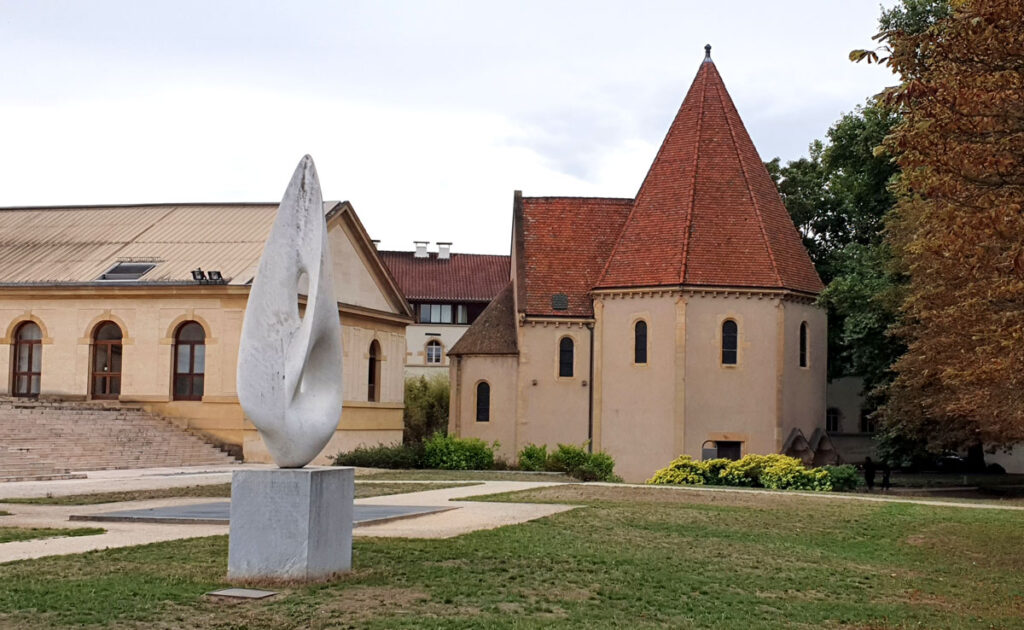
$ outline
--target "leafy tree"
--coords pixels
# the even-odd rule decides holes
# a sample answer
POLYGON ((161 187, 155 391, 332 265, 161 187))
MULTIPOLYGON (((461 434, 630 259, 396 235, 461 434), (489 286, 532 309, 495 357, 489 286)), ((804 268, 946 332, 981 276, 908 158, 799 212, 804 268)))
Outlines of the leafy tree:
POLYGON ((421 443, 436 433, 446 434, 449 415, 449 379, 443 375, 435 375, 429 379, 423 376, 406 378, 405 383, 405 397, 403 442, 408 445, 421 443))
POLYGON ((821 299, 829 314, 829 375, 833 378, 848 375, 864 376, 867 392, 886 382, 891 375, 889 365, 899 354, 900 346, 887 339, 885 332, 895 319, 896 313, 891 296, 891 283, 898 279, 888 270, 888 249, 881 246, 883 218, 895 201, 888 187, 897 170, 890 156, 875 150, 899 119, 892 110, 870 103, 845 115, 827 131, 827 143, 816 141, 810 145, 810 155, 780 167, 778 157, 767 164, 794 221, 804 236, 805 243, 819 274, 828 286, 821 299))
POLYGON ((883 414, 887 432, 927 444, 932 449, 1009 445, 1024 441, 1024 311, 1024 28, 1024 5, 1018 0, 953 0, 950 16, 934 21, 918 33, 895 21, 877 37, 885 44, 880 57, 877 52, 857 51, 851 56, 887 63, 904 81, 884 94, 886 103, 898 108, 902 119, 884 144, 896 157, 902 174, 896 187, 899 202, 887 222, 888 240, 900 269, 910 278, 901 306, 902 322, 897 331, 907 343, 907 352, 893 365, 896 373, 883 414))

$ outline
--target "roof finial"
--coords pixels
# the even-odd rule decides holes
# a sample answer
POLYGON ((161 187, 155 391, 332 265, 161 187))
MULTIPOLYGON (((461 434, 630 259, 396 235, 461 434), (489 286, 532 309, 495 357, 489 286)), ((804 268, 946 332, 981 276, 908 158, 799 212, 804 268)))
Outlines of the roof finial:
POLYGON ((704 48, 705 48, 705 53, 706 53, 705 57, 704 62, 711 62, 711 48, 712 48, 710 44, 706 44, 704 48))

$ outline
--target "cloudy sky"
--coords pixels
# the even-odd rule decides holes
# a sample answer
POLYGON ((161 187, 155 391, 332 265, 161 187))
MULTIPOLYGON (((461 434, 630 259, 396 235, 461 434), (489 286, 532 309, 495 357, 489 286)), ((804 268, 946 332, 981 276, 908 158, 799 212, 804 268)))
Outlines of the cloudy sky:
POLYGON ((762 158, 796 159, 836 118, 895 81, 885 69, 847 61, 849 50, 870 45, 880 10, 878 0, 746 0, 461 2, 201 0, 0 0, 0 206, 198 201, 278 201, 300 156, 309 152, 316 160, 326 198, 351 200, 369 232, 388 249, 412 249, 412 240, 453 241, 458 252, 508 253, 512 193, 633 197, 704 55, 706 42, 762 158))

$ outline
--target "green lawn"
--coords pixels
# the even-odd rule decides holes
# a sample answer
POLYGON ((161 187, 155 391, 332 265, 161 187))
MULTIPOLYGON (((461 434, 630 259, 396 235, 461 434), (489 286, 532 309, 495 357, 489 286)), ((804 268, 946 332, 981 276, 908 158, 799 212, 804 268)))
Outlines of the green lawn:
POLYGON ((66 536, 71 537, 94 535, 105 533, 106 530, 101 528, 72 528, 68 529, 8 527, 0 527, 0 543, 12 542, 45 538, 60 537, 66 536))
POLYGON ((416 470, 379 470, 375 472, 359 475, 356 480, 404 480, 427 481, 518 481, 572 482, 577 481, 561 473, 513 471, 477 471, 418 469, 416 470))
POLYGON ((227 537, 204 538, 18 562, 0 566, 0 627, 13 630, 90 625, 94 627, 234 629, 249 628, 735 628, 746 630, 765 628, 1024 628, 1024 516, 1022 512, 844 501, 776 494, 711 493, 677 489, 563 485, 504 496, 502 500, 575 503, 584 506, 543 520, 441 540, 356 539, 354 572, 328 584, 280 587, 281 595, 257 602, 223 602, 202 595, 225 584, 227 537))
MULTIPOLYGON (((231 483, 224 484, 202 485, 151 490, 126 491, 60 496, 0 499, 0 504, 83 505, 155 499, 187 497, 231 497, 231 483)), ((430 490, 469 485, 474 485, 469 483, 442 483, 408 484, 365 482, 361 480, 355 482, 355 497, 361 498, 430 490)))

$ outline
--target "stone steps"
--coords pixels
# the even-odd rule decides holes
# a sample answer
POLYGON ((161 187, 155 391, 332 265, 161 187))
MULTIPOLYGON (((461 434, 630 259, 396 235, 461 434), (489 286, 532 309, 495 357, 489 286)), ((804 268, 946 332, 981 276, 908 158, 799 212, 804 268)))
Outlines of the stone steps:
POLYGON ((147 412, 136 406, 119 407, 109 403, 54 401, 35 401, 20 399, 0 398, 0 481, 48 478, 73 478, 71 471, 155 467, 167 467, 228 464, 237 461, 231 456, 165 419, 147 412))

